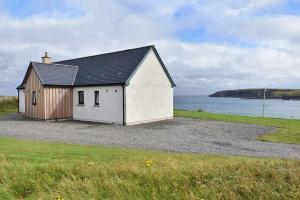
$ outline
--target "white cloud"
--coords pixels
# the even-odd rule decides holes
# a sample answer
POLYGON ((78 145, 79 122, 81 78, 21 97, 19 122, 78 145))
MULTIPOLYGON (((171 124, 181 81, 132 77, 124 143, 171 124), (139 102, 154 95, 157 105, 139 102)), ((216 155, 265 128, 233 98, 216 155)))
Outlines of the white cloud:
POLYGON ((237 35, 241 35, 245 39, 252 40, 272 47, 276 47, 280 48, 284 47, 288 49, 289 44, 293 46, 295 45, 300 46, 300 16, 291 16, 287 15, 285 16, 276 16, 256 17, 248 20, 244 22, 243 26, 244 28, 248 27, 247 29, 248 31, 243 30, 238 33, 237 31, 237 35))
POLYGON ((286 52, 270 48, 257 47, 253 48, 248 48, 234 47, 226 45, 212 44, 207 43, 187 44, 182 42, 168 41, 164 41, 158 45, 162 51, 162 55, 166 58, 166 62, 176 80, 180 82, 180 93, 190 92, 190 89, 201 88, 203 91, 196 91, 202 93, 212 92, 219 89, 247 88, 274 87, 294 87, 288 83, 292 79, 300 79, 300 59, 296 56, 291 55, 286 52))

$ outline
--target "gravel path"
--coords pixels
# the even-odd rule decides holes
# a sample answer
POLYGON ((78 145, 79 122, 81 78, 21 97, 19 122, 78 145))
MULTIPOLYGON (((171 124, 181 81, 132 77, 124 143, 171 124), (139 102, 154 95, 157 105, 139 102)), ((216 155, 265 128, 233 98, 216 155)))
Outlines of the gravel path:
POLYGON ((231 155, 240 155, 264 157, 275 157, 296 159, 300 159, 300 145, 294 145, 266 142, 256 140, 257 137, 273 130, 273 128, 260 126, 225 122, 196 120, 183 118, 177 118, 170 120, 134 126, 106 125, 106 124, 69 121, 49 122, 29 120, 24 118, 17 114, 13 114, 0 117, 0 135, 28 139, 50 141, 56 141, 68 143, 91 144, 96 144, 108 146, 121 146, 125 147, 180 152, 209 153, 231 155))

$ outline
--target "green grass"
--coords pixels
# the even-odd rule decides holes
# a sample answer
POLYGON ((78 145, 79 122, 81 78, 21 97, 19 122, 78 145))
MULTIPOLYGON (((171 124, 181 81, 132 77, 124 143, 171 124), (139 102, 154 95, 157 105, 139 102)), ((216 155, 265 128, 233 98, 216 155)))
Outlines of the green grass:
POLYGON ((300 161, 260 158, 183 154, 175 154, 117 148, 110 148, 80 145, 74 145, 25 141, 7 138, 0 138, 0 199, 53 199, 57 198, 70 199, 300 199, 300 161))
POLYGON ((278 142, 292 144, 300 144, 300 130, 294 129, 289 129, 279 128, 281 129, 277 129, 274 133, 267 134, 260 137, 259 138, 260 140, 265 141, 278 142))
POLYGON ((183 110, 175 110, 174 115, 178 117, 184 117, 197 119, 208 120, 224 121, 251 124, 259 125, 276 127, 283 128, 296 129, 300 129, 300 120, 274 118, 264 117, 266 118, 260 117, 253 117, 234 115, 219 114, 204 112, 191 111, 183 110))
POLYGON ((18 98, 13 96, 0 96, 0 115, 4 115, 10 113, 17 112, 18 102, 18 98))
POLYGON ((18 98, 14 96, 0 96, 0 108, 17 108, 18 106, 18 98))
POLYGON ((0 116, 3 115, 10 114, 8 113, 13 113, 17 112, 17 109, 9 109, 3 108, 5 109, 1 108, 0 109, 0 116))
POLYGON ((235 115, 216 114, 212 113, 192 111, 180 110, 175 110, 174 115, 178 117, 184 117, 205 120, 212 120, 232 122, 259 125, 276 127, 277 129, 275 132, 265 135, 257 139, 265 141, 279 142, 284 143, 296 144, 300 144, 300 120, 283 119, 273 118, 252 117, 235 115))

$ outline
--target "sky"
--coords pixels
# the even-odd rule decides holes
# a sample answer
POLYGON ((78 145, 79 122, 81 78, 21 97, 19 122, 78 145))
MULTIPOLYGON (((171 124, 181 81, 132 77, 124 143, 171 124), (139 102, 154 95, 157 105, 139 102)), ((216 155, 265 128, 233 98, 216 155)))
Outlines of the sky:
POLYGON ((300 0, 109 0, 6 0, 0 0, 0 95, 17 95, 16 87, 21 83, 30 61, 39 61, 46 50, 54 61, 74 58, 149 45, 155 45, 177 86, 174 89, 175 95, 198 95, 209 94, 219 90, 249 88, 300 88, 300 0))

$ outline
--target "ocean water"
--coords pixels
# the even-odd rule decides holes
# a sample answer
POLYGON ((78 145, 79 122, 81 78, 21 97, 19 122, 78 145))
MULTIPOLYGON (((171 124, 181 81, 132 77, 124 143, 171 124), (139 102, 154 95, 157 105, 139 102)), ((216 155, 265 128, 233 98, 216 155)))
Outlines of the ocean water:
MULTIPOLYGON (((259 99, 251 99, 229 98, 201 96, 174 96, 174 107, 178 109, 195 110, 201 109, 209 112, 227 114, 233 114, 249 116, 263 116, 263 100, 259 99)), ((284 100, 266 99, 265 104, 265 116, 267 117, 295 119, 300 119, 300 101, 296 100, 284 100)))

